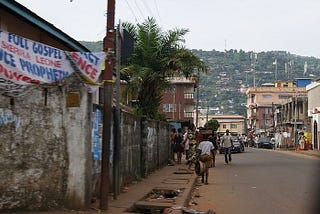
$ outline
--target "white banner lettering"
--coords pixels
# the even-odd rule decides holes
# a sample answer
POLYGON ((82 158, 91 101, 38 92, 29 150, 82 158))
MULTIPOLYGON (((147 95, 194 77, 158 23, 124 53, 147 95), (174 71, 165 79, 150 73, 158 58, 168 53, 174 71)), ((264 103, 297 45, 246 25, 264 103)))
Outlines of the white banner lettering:
POLYGON ((88 84, 96 84, 101 73, 102 66, 105 60, 105 53, 103 52, 94 53, 90 52, 68 52, 34 41, 25 38, 17 35, 0 30, 0 91, 5 89, 8 93, 11 90, 16 91, 20 90, 31 84, 35 84, 52 83, 67 77, 71 74, 76 71, 80 72, 88 84))

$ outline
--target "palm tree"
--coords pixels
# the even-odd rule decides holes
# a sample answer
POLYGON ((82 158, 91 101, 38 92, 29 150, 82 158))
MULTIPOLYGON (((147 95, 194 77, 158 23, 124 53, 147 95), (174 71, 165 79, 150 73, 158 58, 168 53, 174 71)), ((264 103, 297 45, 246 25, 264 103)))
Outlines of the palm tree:
POLYGON ((128 82, 128 86, 124 92, 126 94, 138 98, 138 105, 137 112, 150 118, 157 119, 161 116, 158 111, 161 101, 163 92, 170 86, 170 84, 167 77, 180 76, 190 77, 195 75, 195 70, 206 72, 207 68, 201 60, 183 46, 185 41, 183 37, 189 30, 183 29, 178 29, 170 30, 167 32, 162 32, 154 18, 149 18, 141 24, 134 25, 129 23, 124 23, 123 27, 134 37, 135 41, 134 53, 121 70, 122 74, 126 75, 128 82))

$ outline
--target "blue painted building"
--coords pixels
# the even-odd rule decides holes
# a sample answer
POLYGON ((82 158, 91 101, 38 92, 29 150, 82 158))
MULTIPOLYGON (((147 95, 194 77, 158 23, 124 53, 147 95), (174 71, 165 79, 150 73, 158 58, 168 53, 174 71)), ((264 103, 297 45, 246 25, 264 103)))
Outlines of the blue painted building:
POLYGON ((311 83, 312 81, 312 79, 310 78, 296 78, 295 81, 296 86, 299 87, 305 87, 311 83))

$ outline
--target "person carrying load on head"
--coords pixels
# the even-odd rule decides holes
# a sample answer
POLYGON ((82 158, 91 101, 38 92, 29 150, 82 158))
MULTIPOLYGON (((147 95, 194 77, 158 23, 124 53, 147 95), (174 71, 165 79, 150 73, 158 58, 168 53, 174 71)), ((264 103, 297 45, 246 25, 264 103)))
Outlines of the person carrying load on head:
MULTIPOLYGON (((201 182, 206 184, 207 185, 208 183, 209 169, 212 163, 212 156, 214 151, 214 147, 212 142, 210 141, 210 137, 212 138, 210 135, 207 140, 203 141, 200 142, 198 146, 198 151, 200 163, 201 161, 204 167, 204 168, 202 173, 198 173, 202 176, 201 182)), ((198 164, 201 165, 201 163, 198 164)))

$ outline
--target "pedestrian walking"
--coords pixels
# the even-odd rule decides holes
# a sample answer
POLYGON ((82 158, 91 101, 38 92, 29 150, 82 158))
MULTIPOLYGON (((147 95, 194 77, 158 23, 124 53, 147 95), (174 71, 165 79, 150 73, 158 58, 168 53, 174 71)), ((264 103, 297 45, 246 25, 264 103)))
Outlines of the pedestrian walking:
POLYGON ((173 128, 171 129, 170 142, 170 155, 173 161, 175 161, 175 157, 176 153, 175 149, 176 139, 177 134, 176 129, 177 128, 173 128))
POLYGON ((186 130, 183 136, 183 142, 184 152, 186 157, 185 157, 187 161, 189 158, 189 143, 190 145, 189 133, 192 131, 188 131, 186 130))
POLYGON ((208 184, 209 168, 211 166, 212 160, 212 156, 214 148, 213 143, 207 139, 206 141, 202 141, 198 146, 198 149, 199 159, 204 165, 204 171, 201 175, 202 177, 201 182, 206 184, 206 185, 208 184))
POLYGON ((232 141, 231 136, 228 129, 227 129, 225 134, 223 135, 222 139, 222 143, 224 150, 225 160, 225 164, 230 164, 228 163, 232 161, 231 153, 231 149, 233 145, 232 141))
POLYGON ((213 133, 212 142, 214 147, 212 155, 212 162, 211 167, 215 167, 216 156, 219 145, 218 147, 219 137, 215 132, 213 133))
POLYGON ((304 150, 305 148, 306 137, 304 136, 304 132, 300 132, 299 135, 298 141, 299 145, 299 150, 304 150))
POLYGON ((189 135, 188 133, 189 143, 189 153, 187 161, 188 169, 191 169, 192 164, 195 164, 197 161, 197 143, 195 137, 191 132, 189 135))
POLYGON ((175 146, 175 150, 177 153, 177 160, 178 164, 181 164, 182 156, 182 155, 184 151, 183 138, 182 129, 180 128, 178 128, 178 132, 176 137, 175 146))

